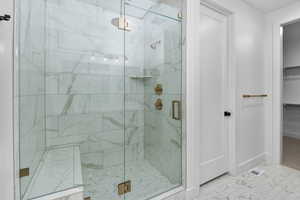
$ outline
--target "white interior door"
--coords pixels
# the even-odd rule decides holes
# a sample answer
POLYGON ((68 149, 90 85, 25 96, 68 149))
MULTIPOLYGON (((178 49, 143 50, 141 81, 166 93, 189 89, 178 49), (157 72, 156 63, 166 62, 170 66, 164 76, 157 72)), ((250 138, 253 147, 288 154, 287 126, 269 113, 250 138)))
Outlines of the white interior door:
POLYGON ((201 60, 200 69, 201 74, 200 87, 201 91, 200 122, 201 126, 200 131, 200 174, 201 184, 205 183, 229 171, 228 152, 228 134, 224 112, 226 109, 227 100, 226 95, 228 93, 227 74, 227 60, 228 56, 227 43, 227 17, 205 6, 201 6, 200 33, 200 41, 201 51, 200 56, 201 60))

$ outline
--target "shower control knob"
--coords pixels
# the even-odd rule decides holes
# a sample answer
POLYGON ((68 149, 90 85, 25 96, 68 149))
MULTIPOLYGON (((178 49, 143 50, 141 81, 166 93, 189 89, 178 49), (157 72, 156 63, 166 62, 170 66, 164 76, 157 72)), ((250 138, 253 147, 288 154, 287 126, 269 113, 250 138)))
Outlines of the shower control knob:
POLYGON ((0 21, 9 21, 11 18, 11 16, 6 14, 2 16, 0 16, 0 21))

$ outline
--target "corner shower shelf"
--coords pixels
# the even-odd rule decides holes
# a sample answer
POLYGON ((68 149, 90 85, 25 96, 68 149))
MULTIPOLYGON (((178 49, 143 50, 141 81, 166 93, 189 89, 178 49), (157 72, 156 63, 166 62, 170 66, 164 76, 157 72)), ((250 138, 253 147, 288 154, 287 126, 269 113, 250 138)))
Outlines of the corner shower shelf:
POLYGON ((129 78, 139 80, 144 80, 152 78, 152 76, 129 76, 129 78))

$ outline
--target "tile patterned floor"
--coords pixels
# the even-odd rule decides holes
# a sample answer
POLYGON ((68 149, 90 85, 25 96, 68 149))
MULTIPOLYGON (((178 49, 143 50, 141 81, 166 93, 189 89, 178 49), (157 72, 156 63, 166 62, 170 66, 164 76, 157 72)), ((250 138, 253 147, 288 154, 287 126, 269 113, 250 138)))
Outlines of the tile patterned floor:
POLYGON ((124 177, 124 166, 117 166, 109 168, 104 169, 90 168, 83 166, 83 173, 85 197, 91 197, 92 200, 142 200, 147 199, 176 187, 176 186, 169 182, 167 178, 160 174, 149 162, 145 160, 128 163, 126 169, 126 177, 124 177), (127 194, 126 196, 119 196, 117 193, 117 185, 125 180, 132 180, 132 192, 127 194))
POLYGON ((226 175, 214 181, 209 183, 201 188, 200 196, 195 200, 300 200, 300 171, 289 168, 282 166, 262 166, 259 168, 265 170, 265 173, 261 176, 256 176, 248 172, 236 177, 226 175))

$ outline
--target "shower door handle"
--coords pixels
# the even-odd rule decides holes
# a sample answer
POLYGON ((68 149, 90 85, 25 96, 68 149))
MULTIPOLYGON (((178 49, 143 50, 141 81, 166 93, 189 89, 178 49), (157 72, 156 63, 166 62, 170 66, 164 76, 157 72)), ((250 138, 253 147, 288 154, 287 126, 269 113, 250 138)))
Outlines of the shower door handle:
POLYGON ((182 110, 181 102, 177 100, 173 100, 175 101, 172 101, 172 118, 175 120, 181 120, 182 116, 182 113, 181 108, 182 110))

